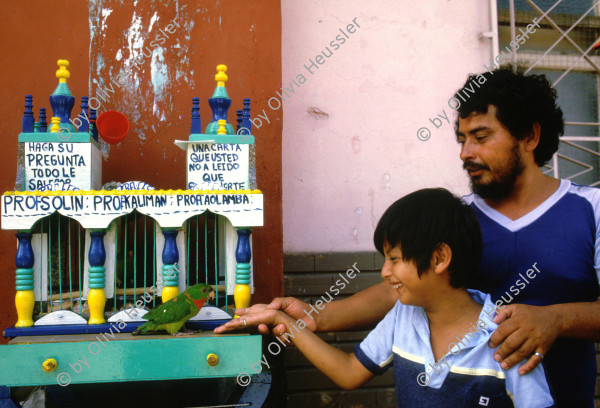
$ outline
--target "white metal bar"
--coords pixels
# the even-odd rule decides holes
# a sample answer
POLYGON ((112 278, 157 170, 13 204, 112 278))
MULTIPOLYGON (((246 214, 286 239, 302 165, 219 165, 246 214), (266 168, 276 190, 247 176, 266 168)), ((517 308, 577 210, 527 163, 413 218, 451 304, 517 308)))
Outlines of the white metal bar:
POLYGON ((516 46, 515 48, 516 42, 516 28, 515 13, 514 0, 510 0, 509 2, 510 20, 511 42, 510 42, 512 50, 512 58, 511 67, 513 72, 517 72, 517 61, 516 46))
POLYGON ((553 176, 558 179, 559 178, 558 169, 558 154, 555 153, 553 157, 553 176))
POLYGON ((492 54, 491 58, 495 58, 499 53, 499 45, 498 22, 497 0, 489 0, 490 14, 490 19, 491 19, 490 23, 492 35, 492 54))

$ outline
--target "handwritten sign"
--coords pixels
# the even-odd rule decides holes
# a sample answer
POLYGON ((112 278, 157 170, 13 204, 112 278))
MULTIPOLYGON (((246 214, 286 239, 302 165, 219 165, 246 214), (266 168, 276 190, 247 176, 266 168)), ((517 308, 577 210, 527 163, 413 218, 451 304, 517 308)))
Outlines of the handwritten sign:
POLYGON ((263 221, 263 194, 225 194, 113 194, 91 195, 33 195, 23 194, 2 196, 1 216, 3 229, 29 229, 36 221, 57 211, 80 222, 84 228, 107 228, 113 219, 136 210, 157 220, 161 227, 179 227, 190 217, 201 214, 207 210, 224 216, 229 219, 234 226, 261 226, 263 221))
POLYGON ((189 143, 187 149, 187 188, 194 190, 241 190, 249 188, 248 176, 249 176, 249 144, 223 144, 206 142, 208 143, 189 143))
POLYGON ((90 143, 67 143, 45 142, 26 142, 24 148, 25 174, 25 188, 29 191, 43 190, 47 184, 58 183, 69 184, 79 188, 87 190, 91 189, 92 153, 90 143))

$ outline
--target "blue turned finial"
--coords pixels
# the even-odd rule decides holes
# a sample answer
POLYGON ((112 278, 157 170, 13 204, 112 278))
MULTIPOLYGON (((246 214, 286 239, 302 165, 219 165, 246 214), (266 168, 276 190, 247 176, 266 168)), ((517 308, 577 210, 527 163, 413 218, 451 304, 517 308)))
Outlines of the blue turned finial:
POLYGON ((75 102, 75 99, 68 88, 66 80, 70 77, 70 74, 66 67, 70 64, 67 60, 58 60, 56 64, 60 67, 56 72, 56 77, 59 78, 59 83, 52 95, 50 97, 50 102, 53 112, 53 117, 59 117, 60 119, 61 127, 67 128, 71 131, 75 131, 75 127, 70 122, 71 112, 75 102))
POLYGON ((177 230, 166 229, 162 231, 165 238, 165 242, 163 250, 162 257, 163 264, 168 265, 172 265, 178 262, 179 258, 179 255, 176 243, 177 230))
POLYGON ((240 130, 242 127, 243 114, 243 110, 239 109, 241 110, 236 110, 237 117, 237 121, 236 134, 239 134, 240 130))
POLYGON ((22 133, 32 133, 34 130, 34 126, 33 107, 32 99, 33 99, 32 95, 25 95, 25 109, 22 121, 22 133))
POLYGON ((246 228, 237 229, 238 240, 235 253, 236 257, 236 284, 241 285, 248 285, 251 279, 250 275, 251 269, 250 263, 251 255, 251 251, 250 240, 251 230, 246 228))
POLYGON ((15 263, 18 268, 32 268, 34 264, 34 255, 31 244, 32 234, 24 232, 22 233, 17 233, 16 236, 18 240, 18 244, 17 251, 15 258, 15 263))
POLYGON ((81 101, 81 113, 79 117, 81 124, 77 130, 79 132, 88 132, 89 130, 88 113, 88 97, 86 96, 82 96, 81 101))
MULTIPOLYGON (((176 229, 163 229, 163 233, 165 240, 162 254, 163 268, 163 279, 165 282, 165 286, 170 287, 177 287, 179 279, 179 270, 177 266, 179 258, 179 254, 177 246, 176 239, 178 232, 176 229)), ((163 302, 165 295, 169 298, 177 295, 177 293, 163 292, 163 302)))
POLYGON ((236 261, 239 263, 249 263, 251 258, 251 251, 250 242, 249 238, 251 234, 251 229, 242 228, 237 229, 238 241, 236 249, 236 261))
POLYGON ((190 133, 193 134, 200 134, 202 133, 201 124, 201 119, 199 111, 199 103, 200 99, 198 97, 194 97, 192 100, 193 102, 191 122, 191 129, 190 133))
POLYGON ((39 121, 40 125, 39 126, 38 132, 43 132, 43 133, 47 132, 46 112, 46 109, 44 108, 40 108, 39 121))
POLYGON ((98 133, 96 125, 96 110, 90 108, 90 117, 89 115, 90 123, 90 130, 94 140, 98 141, 98 133))
POLYGON ((21 232, 16 234, 18 241, 18 245, 15 259, 15 263, 17 268, 16 273, 16 287, 17 291, 25 291, 34 289, 33 273, 34 255, 31 244, 32 234, 28 232, 21 232))
POLYGON ((90 232, 91 240, 89 252, 88 257, 90 266, 104 266, 106 255, 103 240, 105 234, 105 230, 99 230, 90 232))
POLYGON ((252 123, 250 117, 250 98, 244 98, 243 102, 244 106, 243 111, 244 111, 243 116, 243 121, 242 125, 248 132, 248 134, 252 134, 252 123))
POLYGON ((103 240, 106 230, 90 230, 91 241, 88 254, 89 265, 88 280, 89 287, 88 302, 90 313, 90 318, 87 324, 98 324, 105 323, 104 314, 104 310, 106 302, 106 298, 104 290, 106 284, 105 269, 104 265, 106 258, 106 253, 103 240))
POLYGON ((235 133, 232 126, 227 122, 228 111, 231 104, 231 100, 228 96, 227 92, 225 88, 225 83, 228 79, 228 76, 224 73, 227 71, 227 67, 221 64, 217 66, 218 73, 214 76, 217 83, 213 96, 208 100, 213 113, 212 121, 207 127, 205 133, 208 134, 217 134, 219 127, 218 120, 226 120, 226 134, 233 134, 235 133))

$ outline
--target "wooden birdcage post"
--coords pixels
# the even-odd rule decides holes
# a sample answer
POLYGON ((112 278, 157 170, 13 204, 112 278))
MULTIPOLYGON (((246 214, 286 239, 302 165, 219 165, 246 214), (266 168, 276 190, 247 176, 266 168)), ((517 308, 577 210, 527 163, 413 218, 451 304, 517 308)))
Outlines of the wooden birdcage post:
POLYGON ((165 228, 162 230, 165 240, 162 255, 163 266, 162 269, 162 278, 164 283, 164 287, 162 291, 162 299, 163 303, 175 297, 179 294, 179 290, 178 286, 179 282, 179 270, 177 266, 179 259, 179 255, 176 240, 178 229, 165 228))
POLYGON ((34 290, 33 270, 34 260, 34 255, 31 244, 32 232, 20 232, 16 234, 18 241, 18 246, 15 260, 16 268, 16 292, 15 303, 18 315, 18 320, 15 327, 28 327, 33 326, 34 290))
POLYGON ((105 234, 106 230, 94 230, 90 232, 91 240, 89 251, 89 262, 90 266, 89 271, 89 289, 88 301, 90 313, 90 317, 89 324, 98 324, 105 323, 104 310, 106 302, 105 285, 105 262, 106 254, 104 246, 103 238, 105 234))
POLYGON ((236 250, 236 286, 234 292, 235 308, 245 308, 249 307, 251 295, 250 280, 251 268, 250 264, 251 256, 250 238, 251 232, 251 228, 238 228, 237 230, 238 240, 236 250))

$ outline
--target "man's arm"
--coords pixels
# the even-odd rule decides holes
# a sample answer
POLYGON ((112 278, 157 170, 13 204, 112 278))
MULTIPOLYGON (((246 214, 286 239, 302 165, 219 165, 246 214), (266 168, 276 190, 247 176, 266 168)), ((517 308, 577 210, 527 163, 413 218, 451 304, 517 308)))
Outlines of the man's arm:
POLYGON ((600 301, 596 302, 587 302, 560 304, 540 307, 518 304, 504 306, 494 319, 494 323, 501 323, 498 328, 491 336, 489 345, 493 348, 502 343, 496 352, 494 356, 497 361, 501 361, 501 366, 506 369, 511 367, 529 356, 529 360, 518 370, 521 375, 529 372, 543 360, 532 353, 536 352, 545 356, 558 337, 565 337, 596 341, 600 341, 600 301))
MULTIPOLYGON (((280 311, 274 310, 264 310, 255 314, 260 315, 260 321, 270 327, 281 325, 288 327, 288 336, 283 337, 284 341, 291 337, 295 345, 307 358, 317 368, 326 375, 340 387, 347 390, 357 388, 373 377, 373 374, 362 365, 353 353, 348 354, 328 344, 309 330, 297 328, 295 319, 280 311)), ((228 325, 234 329, 243 329, 245 326, 241 317, 230 321, 228 325)))
POLYGON ((371 329, 392 309, 398 300, 398 295, 387 282, 383 281, 377 284, 362 290, 351 296, 345 299, 328 303, 325 307, 315 318, 318 332, 363 330, 371 329))
MULTIPOLYGON (((302 319, 311 331, 321 332, 368 329, 374 327, 397 302, 398 296, 391 286, 384 281, 361 291, 348 298, 324 304, 324 308, 317 313, 312 313, 309 304, 292 297, 276 298, 268 305, 254 305, 249 308, 235 310, 236 315, 243 316, 260 312, 266 309, 280 310, 296 320, 302 319), (310 312, 313 314, 310 319, 306 314, 310 312)), ((269 330, 267 326, 258 319, 246 319, 247 327, 256 326, 261 334, 268 334, 269 330)), ((288 329, 282 323, 273 327, 273 334, 277 337, 288 329)), ((217 333, 233 330, 232 325, 226 324, 214 330, 217 333)))

